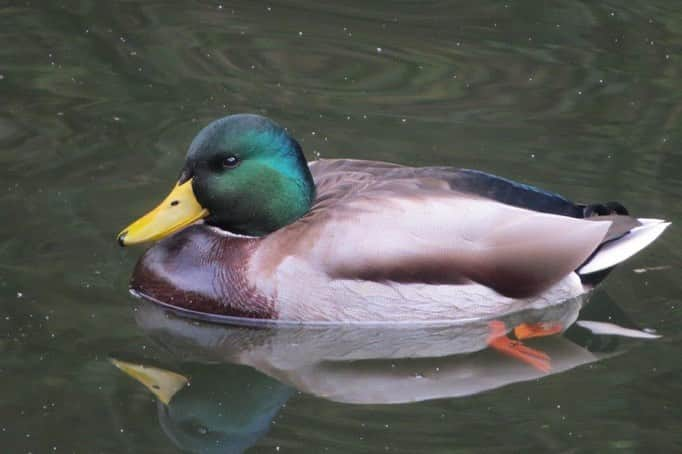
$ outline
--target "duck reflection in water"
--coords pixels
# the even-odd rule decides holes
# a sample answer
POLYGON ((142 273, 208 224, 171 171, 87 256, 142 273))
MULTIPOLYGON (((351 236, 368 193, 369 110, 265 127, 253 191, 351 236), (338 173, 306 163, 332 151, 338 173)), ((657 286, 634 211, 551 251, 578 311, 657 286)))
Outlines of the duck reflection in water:
POLYGON ((622 353, 621 337, 651 339, 658 336, 637 329, 624 313, 602 293, 581 311, 585 298, 575 299, 541 310, 528 310, 493 320, 471 320, 455 324, 397 324, 234 326, 198 322, 179 317, 156 305, 142 302, 136 313, 136 321, 145 332, 182 362, 181 370, 172 370, 111 358, 118 368, 144 385, 158 398, 160 424, 171 440, 181 448, 195 452, 241 452, 256 443, 268 430, 273 419, 295 390, 338 402, 353 404, 395 404, 473 395, 514 383, 531 380, 558 373, 622 353), (561 326, 564 333, 528 340, 526 347, 536 362, 496 351, 491 325, 513 337, 518 327, 561 326))

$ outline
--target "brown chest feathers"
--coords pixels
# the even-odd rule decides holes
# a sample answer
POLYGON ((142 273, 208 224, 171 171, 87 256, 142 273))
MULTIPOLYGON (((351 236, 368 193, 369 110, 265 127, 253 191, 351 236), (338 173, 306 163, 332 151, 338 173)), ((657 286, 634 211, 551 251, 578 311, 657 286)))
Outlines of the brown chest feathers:
POLYGON ((246 276, 250 254, 256 246, 258 239, 226 236, 204 225, 195 225, 161 241, 150 248, 139 260, 133 274, 130 287, 142 296, 174 306, 201 312, 262 319, 277 319, 274 302, 258 292, 250 285, 246 276))

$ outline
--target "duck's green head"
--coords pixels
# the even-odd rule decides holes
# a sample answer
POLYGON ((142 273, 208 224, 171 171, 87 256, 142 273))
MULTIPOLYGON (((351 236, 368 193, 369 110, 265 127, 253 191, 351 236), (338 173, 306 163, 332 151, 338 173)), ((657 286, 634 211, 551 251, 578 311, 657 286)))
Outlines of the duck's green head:
POLYGON ((124 246, 163 238, 203 218, 208 223, 234 233, 255 236, 262 236, 290 224, 308 211, 315 197, 315 186, 300 146, 284 129, 265 117, 247 114, 239 114, 216 120, 200 131, 191 144, 177 185, 160 205, 122 231, 117 240, 124 246))

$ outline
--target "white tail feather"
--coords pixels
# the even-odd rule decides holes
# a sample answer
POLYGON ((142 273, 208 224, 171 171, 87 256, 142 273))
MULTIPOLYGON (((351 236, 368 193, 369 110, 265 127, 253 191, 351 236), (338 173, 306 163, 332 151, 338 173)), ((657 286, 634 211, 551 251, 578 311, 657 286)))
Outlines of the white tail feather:
POLYGON ((583 320, 578 320, 576 324, 590 331, 594 334, 601 335, 613 335, 633 338, 652 339, 660 338, 661 336, 656 334, 634 329, 625 328, 611 323, 583 320))
POLYGON ((642 225, 635 228, 622 237, 612 241, 602 246, 599 250, 588 262, 578 269, 578 274, 585 275, 610 268, 636 254, 650 244, 663 233, 663 232, 671 223, 663 220, 655 219, 642 218, 638 219, 642 225))

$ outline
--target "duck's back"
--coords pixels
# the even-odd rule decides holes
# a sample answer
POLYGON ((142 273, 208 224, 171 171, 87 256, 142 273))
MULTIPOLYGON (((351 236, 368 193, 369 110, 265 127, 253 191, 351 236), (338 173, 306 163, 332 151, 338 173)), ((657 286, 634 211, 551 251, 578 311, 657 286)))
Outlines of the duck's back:
POLYGON ((408 167, 386 162, 357 160, 338 159, 336 160, 322 160, 311 162, 310 167, 318 192, 317 203, 327 200, 342 200, 357 196, 368 195, 376 191, 390 191, 397 195, 409 196, 424 191, 434 194, 442 191, 466 194, 496 201, 505 204, 541 212, 577 218, 586 218, 586 205, 576 204, 561 195, 481 171, 448 167, 408 167))

